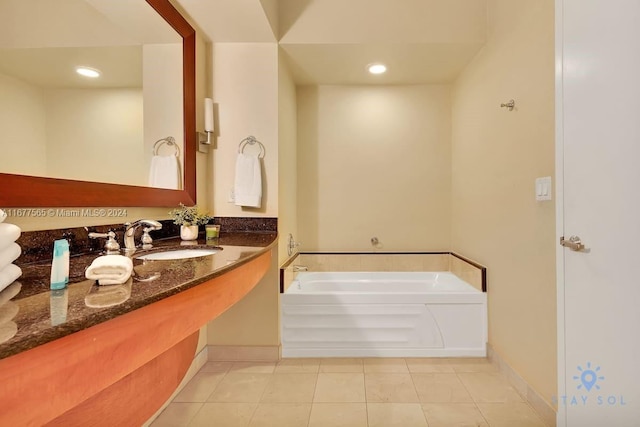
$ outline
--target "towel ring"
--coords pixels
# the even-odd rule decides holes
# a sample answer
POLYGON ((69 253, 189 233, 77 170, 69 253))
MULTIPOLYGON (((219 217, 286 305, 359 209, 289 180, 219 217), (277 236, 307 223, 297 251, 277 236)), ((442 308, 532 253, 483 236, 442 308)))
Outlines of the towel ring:
POLYGON ((175 141, 174 137, 170 136, 167 137, 159 140, 154 143, 153 150, 153 156, 158 155, 158 151, 161 146, 165 144, 168 146, 173 147, 175 151, 174 155, 178 158, 180 154, 180 150, 179 147, 175 141))
POLYGON ((260 149, 259 158, 264 158, 266 151, 264 145, 253 136, 248 136, 247 138, 243 139, 239 145, 238 152, 239 153, 243 153, 244 149, 247 145, 254 145, 257 143, 260 149))

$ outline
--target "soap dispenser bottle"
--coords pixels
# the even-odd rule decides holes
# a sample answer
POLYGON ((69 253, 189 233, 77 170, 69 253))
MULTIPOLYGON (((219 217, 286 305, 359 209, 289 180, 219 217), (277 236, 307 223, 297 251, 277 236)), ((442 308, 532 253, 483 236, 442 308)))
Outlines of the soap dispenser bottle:
POLYGON ((51 269, 50 284, 50 288, 53 290, 64 289, 69 281, 69 259, 70 253, 68 240, 64 239, 54 241, 53 257, 51 269))

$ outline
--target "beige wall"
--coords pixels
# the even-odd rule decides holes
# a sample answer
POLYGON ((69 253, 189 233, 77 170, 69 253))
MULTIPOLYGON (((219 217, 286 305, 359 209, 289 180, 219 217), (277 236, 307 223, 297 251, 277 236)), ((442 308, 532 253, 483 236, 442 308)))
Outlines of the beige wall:
POLYGON ((534 181, 536 177, 553 176, 554 170, 554 2, 550 0, 538 1, 490 0, 488 4, 489 18, 489 35, 487 45, 457 80, 453 89, 452 182, 452 250, 476 260, 488 267, 489 340, 494 350, 549 402, 556 391, 556 320, 554 202, 535 202, 534 181), (516 109, 511 112, 498 106, 512 98, 516 100, 516 109))
POLYGON ((277 254, 277 248, 273 248, 272 253, 271 266, 263 278, 250 293, 217 318, 208 324, 208 345, 243 346, 278 346, 280 341, 279 326, 279 274, 277 254))
POLYGON ((47 167, 43 175, 61 178, 136 185, 146 185, 149 171, 144 161, 145 156, 150 159, 151 154, 143 149, 143 97, 140 89, 49 89, 44 91, 47 117, 47 167))
POLYGON ((381 250, 448 250, 450 243, 450 127, 450 87, 445 85, 417 85, 413 86, 312 86, 298 87, 298 193, 299 237, 303 250, 372 250, 371 237, 378 237, 381 250))
POLYGON ((0 161, 0 168, 3 172, 106 182, 116 182, 133 185, 146 185, 149 167, 141 165, 143 160, 142 95, 140 89, 43 89, 10 77, 0 76, 0 88, 3 94, 0 104, 0 126, 3 130, 6 150, 0 161), (118 158, 118 172, 104 162, 104 154, 108 151, 118 158))
MULTIPOLYGON (((213 153, 213 181, 215 185, 210 196, 216 216, 241 217, 277 216, 278 212, 278 51, 276 43, 215 43, 211 47, 213 67, 213 100, 218 106, 218 123, 216 147, 213 153), (244 208, 228 202, 229 192, 233 189, 235 177, 235 165, 239 143, 251 134, 265 145, 266 154, 263 160, 263 192, 261 208, 244 208)), ((246 150, 258 150, 258 146, 248 146, 246 150)))
POLYGON ((39 174, 46 170, 46 111, 43 92, 34 86, 10 76, 0 74, 0 129, 2 129, 3 147, 3 153, 0 157, 0 171, 8 173, 39 174))
MULTIPOLYGON (((210 196, 216 216, 245 217, 278 217, 279 201, 279 131, 284 133, 282 144, 286 147, 285 160, 290 157, 293 144, 291 137, 291 116, 292 81, 279 62, 277 45, 273 43, 216 43, 211 46, 212 58, 213 98, 218 107, 216 147, 213 151, 213 184, 210 196), (235 173, 235 163, 239 143, 249 135, 253 135, 264 144, 266 153, 263 164, 263 195, 261 208, 242 208, 228 201, 229 191, 233 188, 235 173)), ((218 318, 208 324, 208 345, 275 346, 279 345, 278 308, 278 250, 274 248, 271 268, 258 285, 243 299, 218 318)), ((292 168, 288 166, 283 173, 288 174, 292 168)), ((246 150, 257 150, 257 147, 248 146, 246 150)))
POLYGON ((278 151, 279 155, 278 170, 279 201, 278 206, 278 229, 280 237, 278 255, 280 265, 287 259, 287 237, 290 232, 296 239, 298 234, 297 213, 297 149, 296 145, 297 139, 297 114, 296 89, 290 72, 280 52, 279 57, 278 72, 279 80, 278 87, 279 93, 278 112, 279 136, 278 151))

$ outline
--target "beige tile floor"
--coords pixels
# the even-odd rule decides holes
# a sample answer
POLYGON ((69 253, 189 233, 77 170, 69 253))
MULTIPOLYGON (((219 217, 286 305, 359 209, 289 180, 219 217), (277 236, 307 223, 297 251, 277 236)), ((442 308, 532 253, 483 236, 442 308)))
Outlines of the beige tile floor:
POLYGON ((209 362, 203 367, 153 423, 152 427, 178 426, 201 427, 219 426, 230 427, 394 427, 544 427, 543 422, 496 368, 485 359, 374 358, 370 359, 285 359, 277 363, 227 362, 209 362))

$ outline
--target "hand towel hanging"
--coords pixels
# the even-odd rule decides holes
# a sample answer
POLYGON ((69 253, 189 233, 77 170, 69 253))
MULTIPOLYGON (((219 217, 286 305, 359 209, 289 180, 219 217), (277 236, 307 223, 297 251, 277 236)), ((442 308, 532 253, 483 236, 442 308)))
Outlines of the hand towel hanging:
POLYGON ((234 193, 235 197, 235 205, 239 206, 261 208, 262 188, 262 171, 259 156, 256 154, 244 153, 240 152, 237 156, 236 164, 235 183, 234 193))

